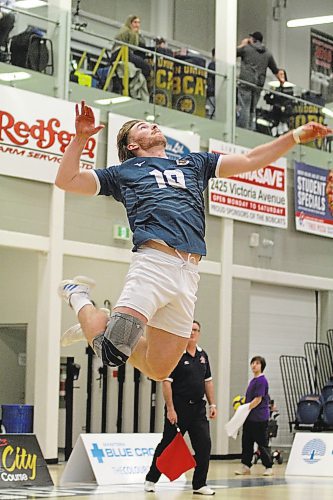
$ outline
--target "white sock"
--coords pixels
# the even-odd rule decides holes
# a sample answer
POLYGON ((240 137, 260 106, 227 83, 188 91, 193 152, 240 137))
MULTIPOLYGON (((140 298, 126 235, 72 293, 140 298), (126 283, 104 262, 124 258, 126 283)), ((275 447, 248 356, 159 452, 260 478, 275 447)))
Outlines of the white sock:
POLYGON ((70 297, 70 304, 74 310, 77 315, 79 312, 84 306, 89 304, 92 305, 92 303, 88 296, 84 294, 80 293, 73 293, 70 297))

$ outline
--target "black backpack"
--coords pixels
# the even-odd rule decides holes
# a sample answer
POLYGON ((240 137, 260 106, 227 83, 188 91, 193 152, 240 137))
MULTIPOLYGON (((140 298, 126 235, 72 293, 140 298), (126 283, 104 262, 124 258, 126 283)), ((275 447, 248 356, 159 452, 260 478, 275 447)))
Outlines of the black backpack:
POLYGON ((11 64, 22 67, 42 72, 46 69, 49 59, 49 51, 45 40, 37 31, 32 28, 27 28, 24 32, 12 37, 10 48, 11 56, 11 64))

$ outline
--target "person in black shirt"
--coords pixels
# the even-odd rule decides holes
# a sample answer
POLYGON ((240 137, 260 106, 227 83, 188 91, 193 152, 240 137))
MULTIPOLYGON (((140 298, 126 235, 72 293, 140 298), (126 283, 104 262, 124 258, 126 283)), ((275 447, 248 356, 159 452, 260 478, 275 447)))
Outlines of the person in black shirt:
POLYGON ((206 480, 208 471, 211 447, 209 424, 206 414, 206 405, 205 394, 209 404, 209 418, 216 419, 217 412, 214 395, 214 390, 208 356, 206 352, 197 345, 198 338, 200 333, 200 325, 198 321, 193 321, 191 336, 186 349, 176 367, 169 377, 163 381, 163 394, 165 402, 165 417, 162 441, 157 446, 149 472, 146 476, 145 491, 150 492, 155 492, 155 484, 159 479, 161 474, 156 465, 157 458, 174 438, 176 434, 176 422, 182 433, 188 432, 195 455, 197 464, 193 476, 192 484, 194 493, 204 495, 215 495, 214 491, 206 485, 206 480))

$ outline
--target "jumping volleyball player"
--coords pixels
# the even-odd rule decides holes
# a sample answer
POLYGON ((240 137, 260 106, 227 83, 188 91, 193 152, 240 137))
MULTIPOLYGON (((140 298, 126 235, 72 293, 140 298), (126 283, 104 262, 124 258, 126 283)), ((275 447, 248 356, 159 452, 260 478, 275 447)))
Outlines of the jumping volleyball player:
POLYGON ((94 307, 90 298, 90 290, 94 284, 93 280, 80 276, 62 282, 59 287, 59 293, 77 314, 80 324, 69 329, 63 336, 62 343, 67 345, 78 340, 87 340, 106 366, 118 366, 128 361, 151 379, 163 380, 172 372, 186 347, 191 331, 199 277, 198 264, 202 256, 206 255, 204 202, 202 194, 211 177, 227 177, 262 168, 273 162, 286 153, 297 143, 305 143, 332 133, 333 131, 317 123, 311 122, 288 133, 243 155, 220 156, 214 153, 190 153, 178 160, 168 159, 165 151, 166 139, 156 124, 151 124, 141 120, 130 120, 121 127, 117 137, 118 156, 121 164, 103 169, 80 171, 79 160, 87 140, 102 129, 102 125, 96 127, 93 111, 82 100, 81 109, 76 105, 76 133, 62 159, 55 182, 58 187, 66 191, 86 195, 111 195, 125 206, 130 227, 133 233, 133 257, 122 293, 110 317, 103 311, 94 307))

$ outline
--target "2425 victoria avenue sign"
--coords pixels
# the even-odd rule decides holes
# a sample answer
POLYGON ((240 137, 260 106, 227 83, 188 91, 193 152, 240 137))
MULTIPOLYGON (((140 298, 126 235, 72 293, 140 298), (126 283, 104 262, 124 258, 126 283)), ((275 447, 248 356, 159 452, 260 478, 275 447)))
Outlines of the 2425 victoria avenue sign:
MULTIPOLYGON (((209 185, 209 214, 262 225, 283 228, 287 228, 288 212, 287 195, 286 158, 281 158, 276 162, 256 171, 241 174, 227 178, 211 179, 209 185)), ((209 143, 209 150, 220 154, 244 154, 248 149, 231 144, 211 139, 209 143)))

